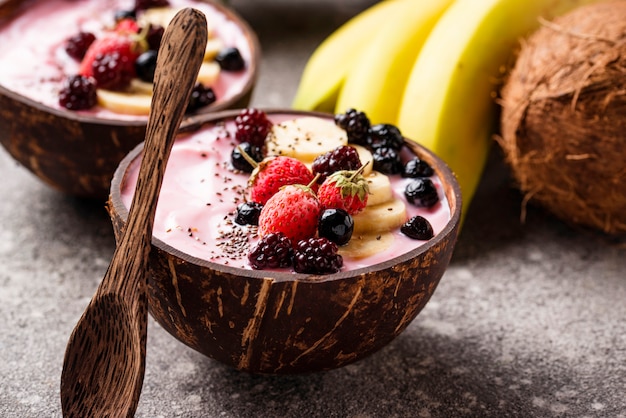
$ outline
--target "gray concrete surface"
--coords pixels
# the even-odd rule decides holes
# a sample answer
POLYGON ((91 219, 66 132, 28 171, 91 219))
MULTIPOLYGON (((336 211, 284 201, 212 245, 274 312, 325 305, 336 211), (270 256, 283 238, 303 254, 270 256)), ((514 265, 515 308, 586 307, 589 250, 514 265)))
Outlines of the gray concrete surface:
MULTIPOLYGON (((430 302, 403 334, 375 355, 336 371, 300 376, 254 376, 232 370, 183 346, 151 320, 149 327, 146 376, 137 417, 423 417, 626 417, 626 247, 593 233, 572 229, 539 209, 530 207, 525 224, 519 221, 521 198, 512 186, 499 154, 495 149, 480 190, 468 216, 450 267, 430 302)), ((51 190, 17 164, 2 150, 0 156, 0 417, 60 417, 59 382, 65 346, 70 333, 104 273, 114 249, 112 230, 103 206, 63 196, 51 190)), ((368 4, 364 1, 255 1, 234 0, 230 3, 258 30, 264 50, 261 78, 252 103, 259 106, 290 106, 300 72, 313 48, 335 27, 368 4)))

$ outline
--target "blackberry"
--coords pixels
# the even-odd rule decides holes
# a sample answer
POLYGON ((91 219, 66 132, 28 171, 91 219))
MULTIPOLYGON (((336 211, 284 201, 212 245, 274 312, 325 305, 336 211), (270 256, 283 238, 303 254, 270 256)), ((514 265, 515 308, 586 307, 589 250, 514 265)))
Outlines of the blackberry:
POLYGON ((258 226, 258 222, 260 213, 263 206, 257 202, 245 202, 237 205, 237 212, 234 220, 237 224, 242 225, 249 225, 258 226))
POLYGON ((402 177, 409 178, 425 177, 429 177, 433 175, 434 171, 432 167, 426 162, 418 157, 415 157, 410 160, 404 165, 402 173, 402 177))
POLYGON ((261 238, 255 246, 248 252, 248 259, 251 266, 255 269, 259 269, 282 268, 291 266, 294 252, 291 240, 282 233, 278 232, 268 234, 261 238))
POLYGON ((81 31, 67 39, 65 46, 65 50, 69 56, 73 58, 78 61, 82 60, 85 55, 88 48, 94 42, 96 38, 94 34, 89 32, 83 32, 81 31))
POLYGON ((159 7, 165 7, 169 6, 169 1, 167 0, 135 0, 135 4, 134 9, 136 11, 159 7))
POLYGON ((253 171, 254 167, 248 160, 244 154, 244 153, 258 163, 262 161, 264 157, 262 150, 260 147, 253 145, 247 142, 244 142, 233 148, 233 150, 231 153, 231 163, 235 169, 248 173, 250 173, 253 171))
POLYGON ((239 142, 248 142, 259 147, 263 147, 265 143, 265 139, 271 128, 272 124, 264 111, 253 108, 246 108, 248 109, 243 109, 235 119, 235 125, 236 129, 235 136, 239 142))
POLYGON ((190 96, 188 105, 186 109, 186 113, 190 113, 207 106, 215 102, 216 100, 216 96, 214 90, 210 87, 205 86, 201 83, 197 82, 193 88, 190 96))
POLYGON ((245 62, 238 48, 234 47, 228 47, 219 51, 215 58, 215 60, 219 65, 222 70, 227 71, 239 71, 245 69, 245 62))
POLYGON ((434 236, 434 232, 432 226, 428 220, 422 216, 416 215, 409 219, 406 223, 402 225, 400 229, 402 233, 413 239, 420 240, 429 240, 434 236))
POLYGON ((400 150, 404 144, 404 139, 399 129, 395 125, 387 124, 378 124, 372 126, 369 131, 369 135, 367 140, 367 144, 371 149, 384 148, 391 148, 395 150, 400 150))
POLYGON ((335 114, 334 118, 335 124, 346 131, 348 139, 348 142, 363 145, 367 145, 368 134, 370 127, 370 121, 364 112, 358 111, 350 107, 344 114, 335 114))
POLYGON ((320 216, 318 224, 318 233, 320 237, 324 237, 337 244, 338 245, 343 245, 348 243, 352 236, 354 227, 354 221, 351 215, 346 211, 342 209, 336 209, 325 209, 320 216))
POLYGON ((137 57, 135 63, 135 67, 136 73, 138 78, 144 81, 152 83, 153 82, 156 68, 157 56, 157 50, 148 50, 137 57))
POLYGON ((407 185, 404 192, 407 201, 419 207, 426 207, 428 208, 434 206, 439 200, 439 196, 436 187, 430 178, 416 178, 407 185))
POLYGON ((134 76, 134 64, 129 57, 119 53, 117 50, 112 52, 104 54, 97 54, 92 62, 93 76, 96 81, 98 88, 117 90, 122 89, 130 84, 130 82, 134 76))
POLYGON ((403 167, 399 152, 392 148, 386 147, 382 147, 374 150, 372 154, 373 158, 373 169, 385 174, 397 174, 403 171, 403 167))
POLYGON ((164 27, 159 25, 154 24, 150 24, 150 26, 146 35, 146 41, 150 50, 154 50, 158 51, 159 47, 160 47, 162 38, 164 34, 164 27))
POLYGON ((341 255, 337 253, 338 249, 337 244, 324 237, 318 238, 311 238, 299 241, 295 249, 293 259, 294 270, 298 273, 321 274, 326 274, 335 273, 339 271, 343 265, 343 259, 341 255))
POLYGON ((356 170, 362 166, 359 156, 355 148, 348 146, 339 146, 334 149, 316 157, 312 165, 311 169, 314 175, 319 173, 320 175, 318 182, 320 184, 331 174, 337 171, 344 170, 356 170))
POLYGON ((59 94, 59 104, 64 107, 70 110, 80 110, 89 109, 95 106, 97 102, 96 85, 91 78, 80 75, 74 75, 67 78, 66 82, 59 94))

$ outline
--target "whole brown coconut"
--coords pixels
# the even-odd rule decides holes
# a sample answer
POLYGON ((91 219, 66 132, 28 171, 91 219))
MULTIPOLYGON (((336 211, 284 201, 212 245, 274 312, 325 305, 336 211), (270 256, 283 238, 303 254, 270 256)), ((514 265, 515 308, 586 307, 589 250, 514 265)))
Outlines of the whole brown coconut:
POLYGON ((502 137, 498 139, 515 178, 526 197, 525 202, 534 201, 569 223, 598 229, 610 235, 622 236, 626 234, 626 1, 609 1, 581 7, 551 22, 547 22, 523 43, 514 68, 502 89, 502 137))

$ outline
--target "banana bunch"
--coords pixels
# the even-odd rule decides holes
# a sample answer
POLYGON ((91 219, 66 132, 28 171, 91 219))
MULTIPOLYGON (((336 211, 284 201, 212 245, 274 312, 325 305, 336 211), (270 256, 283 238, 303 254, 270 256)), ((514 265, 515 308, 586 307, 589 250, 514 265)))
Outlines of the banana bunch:
POLYGON ((343 113, 350 107, 364 111, 373 123, 391 123, 396 125, 406 137, 416 141, 432 151, 445 161, 456 175, 461 187, 465 207, 469 205, 481 178, 496 127, 498 112, 496 101, 497 91, 513 61, 520 40, 538 27, 540 18, 550 19, 579 6, 596 0, 387 0, 369 8, 346 23, 319 45, 305 67, 292 106, 296 109, 343 113))

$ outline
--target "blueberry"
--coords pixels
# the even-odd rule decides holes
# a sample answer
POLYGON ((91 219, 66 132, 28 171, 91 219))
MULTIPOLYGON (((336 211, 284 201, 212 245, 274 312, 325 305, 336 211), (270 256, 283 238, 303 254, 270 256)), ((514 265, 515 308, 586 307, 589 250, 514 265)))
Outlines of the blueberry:
POLYGON ((136 12, 133 10, 116 10, 114 14, 114 18, 115 22, 118 22, 125 19, 129 19, 136 20, 136 12))
POLYGON ((247 142, 243 142, 234 147, 231 153, 231 162, 234 168, 244 172, 251 173, 254 168, 252 164, 244 157, 244 153, 255 161, 259 162, 263 160, 264 156, 261 148, 257 146, 254 146, 247 142))
POLYGON ((395 125, 387 124, 378 124, 371 126, 369 131, 368 144, 372 149, 383 148, 381 147, 391 148, 397 151, 401 149, 404 144, 404 139, 399 129, 395 125))
POLYGON ((234 47, 229 47, 221 50, 216 56, 215 60, 219 65, 222 70, 227 71, 239 71, 245 68, 245 63, 238 48, 234 47))
POLYGON ((402 177, 410 178, 425 177, 429 177, 434 174, 434 170, 429 164, 418 157, 414 157, 405 164, 402 173, 402 177))
POLYGON ((259 217, 263 205, 257 202, 245 202, 238 205, 236 215, 234 220, 236 224, 243 225, 258 225, 259 217))
POLYGON ((344 245, 351 239, 354 227, 354 222, 352 217, 346 210, 333 208, 324 210, 319 218, 318 227, 318 233, 320 237, 324 237, 337 244, 338 245, 344 245))
POLYGON ((157 50, 148 50, 137 57, 135 64, 135 68, 138 78, 144 81, 152 83, 154 79, 155 72, 157 59, 157 50))
POLYGON ((403 171, 403 167, 399 153, 395 149, 388 147, 382 147, 374 150, 372 154, 373 158, 373 169, 385 174, 397 174, 403 171))
POLYGON ((420 240, 429 240, 434 236, 434 232, 432 226, 429 221, 425 218, 421 216, 417 215, 409 219, 406 223, 401 226, 401 232, 409 237, 413 239, 420 240))
POLYGON ((186 113, 190 113, 209 105, 216 101, 216 96, 214 90, 209 86, 204 86, 204 84, 198 81, 194 86, 191 93, 186 111, 186 113))
POLYGON ((409 202, 417 206, 430 208, 439 201, 438 191, 430 178, 421 178, 416 178, 407 185, 404 192, 405 196, 409 202))

